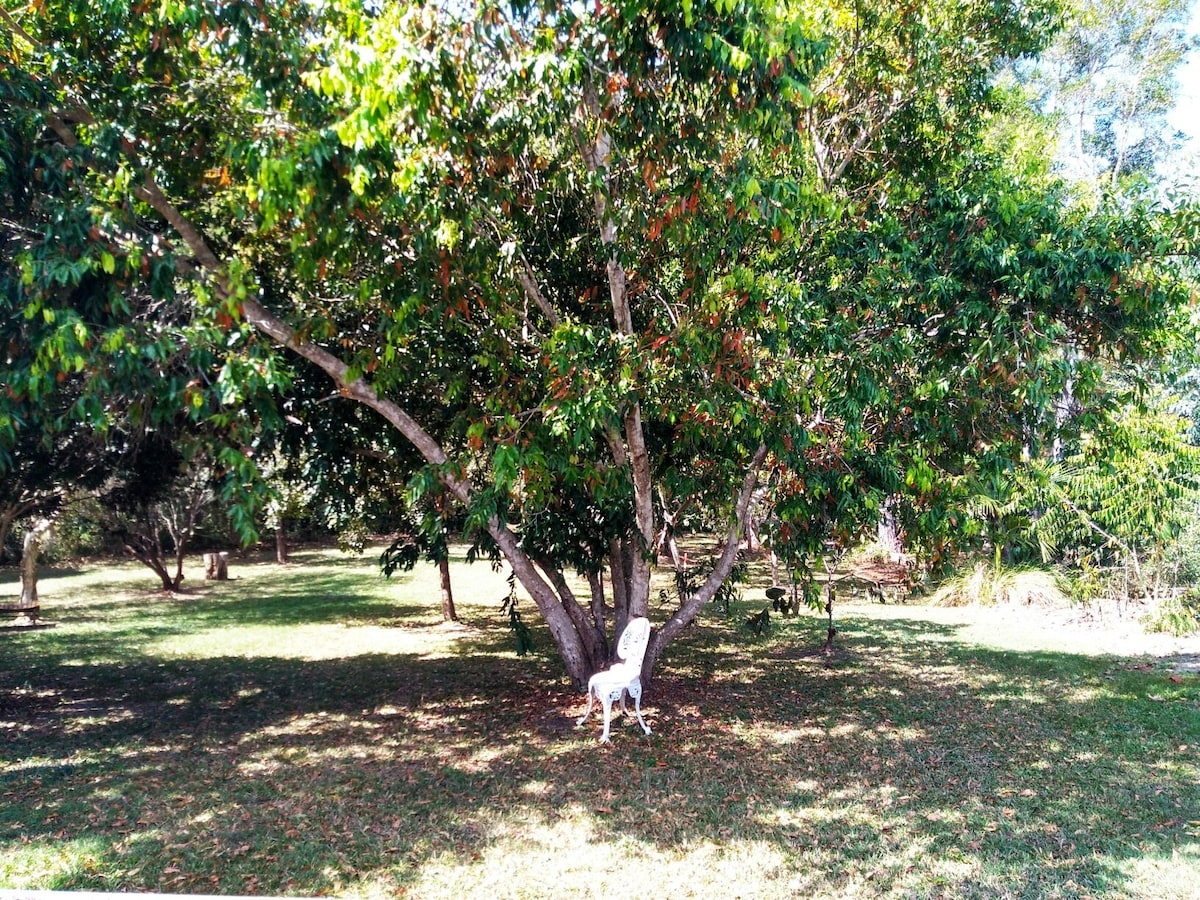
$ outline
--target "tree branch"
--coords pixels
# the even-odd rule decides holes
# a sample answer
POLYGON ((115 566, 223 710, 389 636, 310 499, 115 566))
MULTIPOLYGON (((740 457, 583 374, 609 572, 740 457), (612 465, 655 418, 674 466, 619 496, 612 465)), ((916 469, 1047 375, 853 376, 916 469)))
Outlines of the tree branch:
MULTIPOLYGON (((516 245, 517 262, 515 274, 518 282, 529 300, 536 305, 553 327, 557 327, 562 318, 541 290, 535 271, 520 247, 516 245)), ((482 217, 491 225, 497 240, 503 243, 506 237, 503 229, 491 211, 485 208, 480 210, 482 217)))
POLYGON ((22 27, 3 6, 0 6, 0 18, 6 27, 13 35, 22 39, 34 50, 41 50, 41 44, 24 30, 22 27))
POLYGON ((532 268, 522 253, 520 253, 520 264, 516 273, 517 279, 526 295, 536 305, 553 327, 557 327, 560 322, 560 317, 541 291, 532 268))
MULTIPOLYGON (((301 337, 291 326, 248 295, 239 301, 243 318, 261 333, 320 367, 333 380, 341 395, 375 410, 412 444, 427 462, 440 468, 438 478, 459 501, 467 505, 473 497, 470 484, 447 464, 449 460, 441 445, 396 403, 381 395, 360 376, 351 378, 349 366, 328 350, 301 337)), ((542 613, 577 688, 584 689, 591 666, 583 635, 579 634, 561 601, 522 548, 510 527, 493 514, 485 527, 542 613)), ((177 234, 198 265, 214 281, 219 297, 228 302, 237 296, 228 270, 193 223, 167 198, 150 173, 145 173, 143 182, 133 190, 135 197, 150 206, 177 234)), ((70 125, 51 112, 44 112, 48 124, 68 147, 77 147, 79 142, 70 125)))

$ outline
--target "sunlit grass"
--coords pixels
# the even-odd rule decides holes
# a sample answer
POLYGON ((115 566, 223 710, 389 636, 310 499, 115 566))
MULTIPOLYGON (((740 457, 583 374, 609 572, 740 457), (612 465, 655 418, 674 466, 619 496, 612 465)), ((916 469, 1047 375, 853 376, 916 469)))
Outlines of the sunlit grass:
POLYGON ((0 887, 381 897, 643 897, 648 885, 665 897, 1192 897, 1200 874, 1200 696, 1195 677, 1154 658, 1124 659, 1072 644, 1066 653, 1032 612, 864 606, 840 608, 837 653, 823 656, 824 622, 817 617, 777 618, 769 636, 752 639, 739 625, 764 605, 751 594, 726 615, 711 609, 669 653, 646 699, 653 736, 620 721, 611 746, 596 745, 599 728, 573 726, 582 705, 567 683, 529 602, 524 607, 541 653, 519 659, 499 608, 507 573, 455 566, 460 624, 443 624, 433 567, 383 580, 374 559, 313 550, 288 566, 235 557, 231 582, 203 584, 198 566, 183 598, 165 597, 133 566, 46 574, 42 607, 54 630, 0 634, 0 887))
POLYGON ((100 862, 107 854, 109 842, 101 837, 86 837, 75 839, 62 839, 52 834, 32 840, 5 841, 4 851, 0 856, 0 885, 12 889, 35 889, 44 884, 71 877, 79 871, 100 871, 100 862))

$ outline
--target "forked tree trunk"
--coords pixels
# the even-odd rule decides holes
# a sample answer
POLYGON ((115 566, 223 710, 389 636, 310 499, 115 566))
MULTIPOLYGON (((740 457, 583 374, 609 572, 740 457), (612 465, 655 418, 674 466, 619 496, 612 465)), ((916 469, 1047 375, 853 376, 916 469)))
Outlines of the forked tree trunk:
POLYGON ((163 548, 159 529, 150 522, 144 526, 147 533, 127 532, 124 536, 124 548, 127 553, 152 570, 160 580, 163 590, 169 592, 178 592, 182 577, 177 582, 172 576, 167 567, 168 563, 163 548))
MULTIPOLYGON (((470 483, 445 464, 451 460, 439 442, 393 400, 382 395, 335 354, 306 339, 250 295, 240 300, 241 313, 257 330, 318 366, 335 382, 341 395, 377 412, 400 432, 428 463, 442 467, 441 481, 458 502, 469 504, 474 493, 470 483)), ((590 675, 607 663, 605 645, 589 628, 582 631, 573 616, 576 599, 560 595, 522 548, 513 530, 495 515, 486 524, 487 531, 542 614, 573 685, 582 692, 590 675)), ((614 426, 607 437, 618 466, 628 465, 632 476, 636 526, 621 568, 628 570, 627 578, 619 579, 620 570, 612 573, 614 600, 618 595, 618 580, 624 580, 627 615, 644 615, 648 612, 652 549, 655 536, 650 455, 646 445, 640 409, 636 401, 625 411, 623 435, 614 426)), ((764 445, 749 459, 725 550, 705 584, 682 604, 657 633, 653 635, 643 665, 643 678, 648 680, 664 648, 689 624, 725 581, 732 568, 759 473, 768 451, 764 445)), ((214 274, 222 295, 228 290, 228 272, 199 231, 165 196, 149 174, 134 193, 162 215, 192 251, 200 265, 214 274)), ((625 287, 625 273, 614 250, 606 265, 617 332, 635 337, 625 287)), ((595 205, 603 244, 615 248, 616 227, 600 192, 595 205)), ((591 171, 606 169, 611 141, 603 131, 586 153, 591 171)))

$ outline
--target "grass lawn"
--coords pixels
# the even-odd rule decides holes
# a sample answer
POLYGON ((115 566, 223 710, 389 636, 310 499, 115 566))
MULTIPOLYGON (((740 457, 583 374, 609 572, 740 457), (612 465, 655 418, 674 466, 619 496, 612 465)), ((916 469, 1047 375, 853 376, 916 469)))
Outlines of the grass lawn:
MULTIPOLYGON (((655 734, 645 738, 631 719, 617 721, 611 746, 598 746, 599 721, 575 728, 583 700, 569 689, 531 603, 523 607, 542 653, 519 659, 499 609, 505 578, 482 565, 455 568, 460 625, 442 625, 434 569, 381 579, 374 558, 311 550, 288 565, 233 559, 231 582, 203 584, 198 564, 188 575, 193 592, 179 599, 161 595, 148 571, 127 564, 44 573, 39 592, 53 630, 0 631, 0 888, 390 897, 865 897, 1194 898, 1200 896, 1200 678, 1168 657, 1112 655, 1101 632, 1055 633, 1041 611, 947 610, 872 604, 842 608, 838 653, 821 655, 825 621, 813 615, 784 620, 762 639, 737 627, 763 600, 708 612, 667 654, 643 707, 655 734)), ((0 595, 16 593, 15 572, 0 572, 0 595)), ((1196 641, 1167 649, 1196 653, 1196 641)))

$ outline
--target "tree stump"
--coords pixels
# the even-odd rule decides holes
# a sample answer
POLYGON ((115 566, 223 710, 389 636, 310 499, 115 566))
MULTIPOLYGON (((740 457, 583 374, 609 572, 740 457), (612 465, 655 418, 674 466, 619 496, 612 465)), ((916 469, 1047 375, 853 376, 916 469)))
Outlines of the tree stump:
POLYGON ((204 554, 205 572, 205 580, 228 580, 228 552, 211 552, 204 554))

